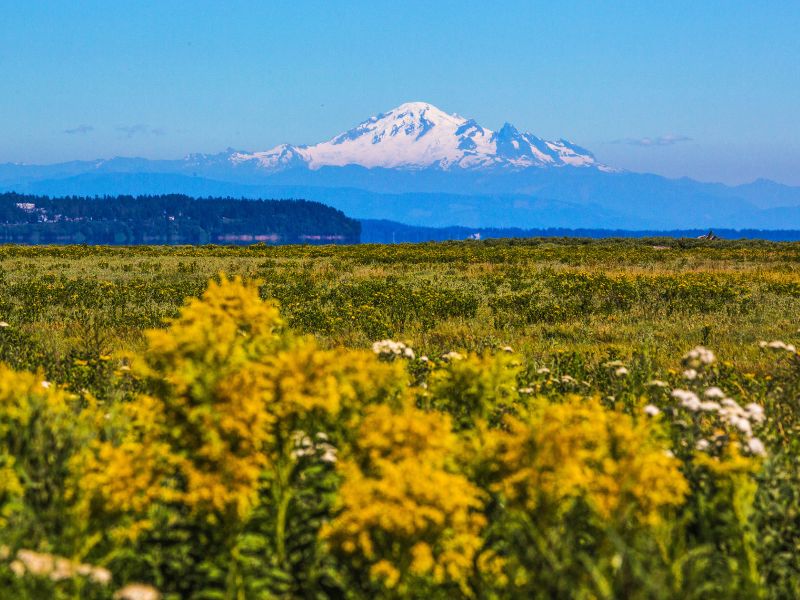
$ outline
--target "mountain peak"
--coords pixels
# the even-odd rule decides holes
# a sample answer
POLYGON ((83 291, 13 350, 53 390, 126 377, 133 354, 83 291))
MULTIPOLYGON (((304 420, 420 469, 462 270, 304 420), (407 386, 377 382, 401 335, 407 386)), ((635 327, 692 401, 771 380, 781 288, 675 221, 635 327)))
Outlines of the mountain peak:
POLYGON ((551 142, 543 140, 530 133, 522 133, 508 122, 496 133, 479 125, 475 120, 448 113, 430 103, 416 101, 404 103, 388 111, 371 117, 351 129, 324 142, 309 146, 280 145, 268 151, 249 154, 237 153, 230 158, 234 163, 252 163, 269 170, 280 170, 291 167, 304 166, 313 169, 329 166, 359 165, 368 168, 417 169, 462 169, 556 167, 566 166, 599 167, 591 153, 562 140, 551 142))
POLYGON ((402 104, 398 106, 390 112, 398 112, 416 111, 431 110, 441 112, 445 112, 437 107, 429 103, 421 101, 410 101, 402 104))

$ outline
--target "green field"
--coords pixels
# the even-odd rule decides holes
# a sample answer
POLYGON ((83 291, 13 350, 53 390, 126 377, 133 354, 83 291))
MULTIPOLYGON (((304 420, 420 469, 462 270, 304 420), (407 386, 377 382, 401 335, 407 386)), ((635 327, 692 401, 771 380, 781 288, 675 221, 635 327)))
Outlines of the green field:
POLYGON ((668 364, 693 345, 708 344, 727 358, 749 366, 759 362, 758 340, 776 338, 800 342, 797 330, 800 307, 800 246, 794 244, 677 242, 668 240, 622 241, 535 240, 384 246, 315 247, 136 247, 124 248, 50 247, 0 247, 0 314, 24 338, 25 352, 2 355, 6 362, 51 366, 86 343, 86 327, 98 327, 109 350, 140 349, 143 329, 162 326, 166 318, 174 317, 186 298, 200 295, 211 278, 223 273, 261 281, 261 297, 277 299, 291 328, 317 336, 328 346, 366 347, 379 338, 394 337, 412 342, 421 352, 436 354, 455 349, 474 351, 510 344, 534 361, 545 362, 564 351, 599 358, 609 353, 627 357, 642 350, 668 364))
POLYGON ((0 519, 0 581, 11 598, 111 598, 118 587, 135 582, 156 586, 167 598, 417 598, 791 598, 800 596, 800 358, 800 244, 726 241, 531 239, 409 245, 198 247, 0 247, 0 369, 0 519), (63 577, 32 565, 22 549, 64 557, 63 577), (79 572, 78 563, 108 570, 113 582, 79 572), (203 302, 184 307, 222 277, 203 302))

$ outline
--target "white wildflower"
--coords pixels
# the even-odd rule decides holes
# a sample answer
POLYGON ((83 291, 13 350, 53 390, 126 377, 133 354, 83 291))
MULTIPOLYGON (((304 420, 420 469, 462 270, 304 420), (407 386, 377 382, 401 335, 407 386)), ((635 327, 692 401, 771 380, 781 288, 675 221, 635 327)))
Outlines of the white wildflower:
POLYGON ((700 451, 704 451, 708 449, 710 445, 707 439, 701 439, 697 441, 695 448, 700 451))
POLYGON ((0 328, 6 328, 10 326, 9 323, 8 323, 4 321, 0 321, 0 328))
POLYGON ((302 431, 293 431, 291 436, 294 447, 292 455, 295 459, 314 454, 314 444, 312 439, 302 431))
POLYGON ((160 592, 155 588, 147 584, 131 583, 118 590, 113 596, 114 600, 160 600, 161 596, 160 592))
POLYGON ((745 417, 735 417, 731 419, 731 424, 737 428, 741 432, 748 436, 752 435, 751 422, 745 417))
POLYGON ((695 412, 700 410, 701 404, 700 400, 693 391, 677 389, 672 391, 671 396, 681 402, 681 406, 695 412))
POLYGON ((702 366, 707 366, 713 364, 716 360, 714 353, 710 350, 702 346, 697 346, 686 354, 683 358, 684 364, 691 368, 698 368, 702 366))
POLYGON ((454 351, 451 351, 441 356, 443 359, 452 361, 457 360, 461 360, 464 358, 462 354, 459 353, 454 351))
POLYGON ((531 394, 535 392, 534 388, 530 387, 524 387, 518 389, 518 392, 522 394, 531 394))
POLYGON ((569 384, 577 384, 577 380, 573 377, 569 375, 563 375, 560 379, 562 383, 569 384))
POLYGON ((11 569, 19 578, 28 573, 38 576, 47 577, 54 581, 60 581, 80 575, 89 578, 102 585, 109 584, 112 578, 111 572, 104 568, 75 562, 61 556, 24 549, 20 549, 17 553, 15 561, 10 565, 11 569))
POLYGON ((722 406, 737 411, 741 411, 741 407, 736 401, 731 398, 723 398, 721 401, 722 406))
POLYGON ((422 362, 425 363, 429 362, 429 358, 425 355, 421 355, 419 359, 421 363, 422 362))
POLYGON ((721 407, 719 403, 712 401, 704 401, 700 403, 700 410, 708 412, 714 412, 720 410, 721 407))
POLYGON ((762 348, 766 348, 774 350, 781 350, 786 351, 792 353, 796 353, 796 347, 792 344, 787 344, 780 340, 775 340, 768 342, 760 342, 759 345, 762 348))
POLYGON ((627 368, 623 366, 619 366, 614 372, 615 376, 620 377, 627 376, 629 372, 627 368))
POLYGON ((652 380, 646 383, 646 385, 650 387, 664 388, 668 388, 669 386, 666 382, 659 380, 652 380))
POLYGON ((649 404, 644 407, 644 411, 647 415, 652 417, 657 415, 661 412, 659 408, 654 405, 650 404, 649 404))
POLYGON ((513 353, 514 351, 512 347, 508 346, 505 346, 500 349, 503 351, 509 353, 513 353))
POLYGON ((736 421, 741 418, 747 420, 748 416, 746 412, 737 402, 730 398, 724 398, 721 402, 722 407, 719 411, 720 417, 729 424, 736 427, 736 421))
POLYGON ((698 375, 698 373, 695 369, 691 368, 683 371, 682 375, 684 379, 691 381, 696 379, 698 375))
POLYGON ((337 459, 337 452, 336 448, 332 445, 328 443, 323 443, 318 446, 318 449, 322 451, 322 455, 320 456, 320 460, 327 463, 335 463, 337 459))
POLYGON ((404 343, 395 341, 390 339, 386 339, 373 343, 372 348, 373 352, 379 356, 388 358, 401 357, 412 359, 414 358, 414 353, 412 349, 404 343))
POLYGON ((763 443, 759 438, 751 437, 747 442, 747 449, 753 454, 759 456, 766 456, 766 451, 765 447, 763 443))
POLYGON ((705 390, 704 395, 707 399, 721 399, 725 397, 725 393, 718 387, 714 386, 716 387, 711 387, 705 390))
POLYGON ((536 373, 541 375, 550 374, 550 369, 546 367, 542 367, 538 369, 537 369, 536 373))
POLYGON ((103 585, 107 585, 111 582, 112 578, 112 574, 109 570, 102 567, 93 567, 89 573, 89 578, 99 584, 103 585))
POLYGON ((751 421, 755 421, 757 423, 761 423, 764 421, 765 417, 763 408, 759 405, 755 403, 748 403, 744 408, 747 414, 751 421))
POLYGON ((51 387, 51 383, 48 381, 42 381, 41 383, 41 387, 44 387, 42 388, 47 389, 51 387))

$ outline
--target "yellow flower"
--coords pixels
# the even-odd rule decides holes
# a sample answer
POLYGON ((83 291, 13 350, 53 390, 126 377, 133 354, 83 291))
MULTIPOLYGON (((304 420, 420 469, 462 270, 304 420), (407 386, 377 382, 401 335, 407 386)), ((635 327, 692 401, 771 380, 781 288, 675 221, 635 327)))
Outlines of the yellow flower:
MULTIPOLYGON (((385 405, 370 407, 360 427, 351 456, 338 466, 344 478, 340 493, 340 514, 321 532, 335 550, 344 555, 344 561, 356 564, 371 564, 370 573, 382 575, 391 567, 399 573, 398 585, 404 586, 410 576, 425 576, 438 583, 449 581, 465 587, 475 555, 481 544, 480 532, 485 524, 482 509, 482 492, 465 477, 456 471, 454 460, 461 450, 459 440, 452 431, 450 417, 436 412, 427 413, 407 405, 398 413, 385 405)), ((393 581, 387 576, 386 585, 393 581)))
POLYGON ((530 511, 545 509, 560 511, 568 509, 572 501, 582 497, 603 519, 622 519, 630 515, 637 521, 654 524, 660 521, 663 509, 682 503, 688 487, 679 469, 679 461, 667 453, 648 420, 634 421, 630 416, 604 408, 597 399, 570 398, 562 404, 542 403, 528 419, 507 418, 507 431, 496 432, 490 440, 501 477, 495 487, 511 505, 530 511))

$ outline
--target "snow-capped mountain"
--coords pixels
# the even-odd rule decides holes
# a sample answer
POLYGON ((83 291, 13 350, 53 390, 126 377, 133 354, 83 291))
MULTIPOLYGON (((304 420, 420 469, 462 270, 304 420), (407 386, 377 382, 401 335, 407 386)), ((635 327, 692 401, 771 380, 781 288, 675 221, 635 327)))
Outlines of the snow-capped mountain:
POLYGON ((337 167, 355 165, 368 168, 413 169, 479 169, 493 167, 521 168, 574 166, 603 168, 589 151, 565 140, 546 141, 530 133, 521 132, 508 123, 495 132, 481 126, 473 120, 445 112, 429 103, 410 102, 368 119, 348 131, 316 145, 302 146, 283 144, 267 151, 250 153, 240 152, 230 153, 231 162, 238 165, 256 165, 270 172, 304 166, 314 170, 327 166, 337 167))

